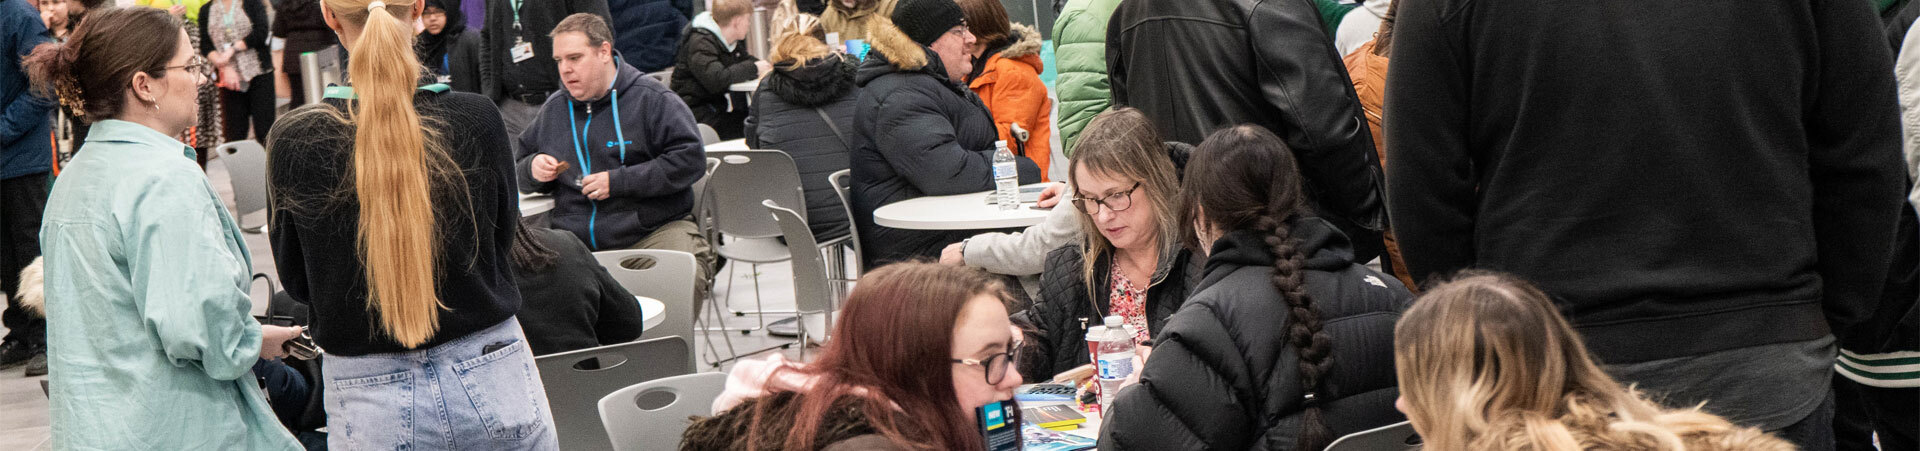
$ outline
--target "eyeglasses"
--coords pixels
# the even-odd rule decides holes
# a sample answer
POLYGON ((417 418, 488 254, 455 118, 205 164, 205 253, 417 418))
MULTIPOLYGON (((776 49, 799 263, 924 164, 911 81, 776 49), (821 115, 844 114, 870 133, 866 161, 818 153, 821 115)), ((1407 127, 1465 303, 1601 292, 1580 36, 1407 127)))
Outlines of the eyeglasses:
POLYGON ((1098 206, 1105 206, 1109 211, 1118 212, 1128 209, 1131 205, 1131 193, 1137 190, 1141 183, 1137 182, 1124 191, 1113 193, 1101 198, 1090 198, 1074 197, 1071 202, 1078 210, 1085 214, 1092 215, 1096 213, 1098 206))
POLYGON ((186 69, 190 73, 198 75, 206 80, 210 80, 214 77, 215 71, 210 61, 203 57, 199 56, 194 56, 188 63, 181 65, 163 67, 163 70, 182 69, 186 69))
POLYGON ((958 35, 962 33, 970 33, 970 28, 963 20, 962 24, 956 26, 948 31, 949 34, 953 34, 958 35))
POLYGON ((980 367, 985 370, 985 382, 989 385, 996 385, 1003 381, 1007 372, 1009 364, 1017 359, 1022 347, 1022 342, 1015 342, 1010 351, 991 355, 984 360, 976 359, 952 359, 952 363, 980 367))

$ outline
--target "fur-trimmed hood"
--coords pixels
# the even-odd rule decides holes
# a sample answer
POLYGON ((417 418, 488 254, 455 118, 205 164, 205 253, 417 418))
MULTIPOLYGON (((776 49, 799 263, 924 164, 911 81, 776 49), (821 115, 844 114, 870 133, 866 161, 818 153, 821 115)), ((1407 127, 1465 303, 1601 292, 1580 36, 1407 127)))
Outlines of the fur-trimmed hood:
POLYGON ((44 317, 44 293, 43 258, 36 257, 31 264, 21 271, 19 282, 19 292, 15 295, 23 309, 34 315, 44 317))
POLYGON ((837 54, 802 62, 792 62, 775 65, 773 70, 763 81, 763 87, 787 102, 804 107, 812 107, 831 103, 855 88, 854 79, 856 67, 850 60, 837 54))
POLYGON ((998 52, 1003 58, 1016 59, 1030 55, 1037 56, 1041 49, 1041 34, 1032 26, 1013 22, 1010 37, 1012 42, 1004 49, 998 52))
MULTIPOLYGON (((914 41, 898 28, 889 17, 877 17, 868 23, 867 33, 872 50, 879 53, 894 67, 901 71, 920 71, 930 65, 941 66, 938 58, 933 56, 931 49, 914 41)), ((945 71, 942 69, 932 73, 945 77, 945 71)))

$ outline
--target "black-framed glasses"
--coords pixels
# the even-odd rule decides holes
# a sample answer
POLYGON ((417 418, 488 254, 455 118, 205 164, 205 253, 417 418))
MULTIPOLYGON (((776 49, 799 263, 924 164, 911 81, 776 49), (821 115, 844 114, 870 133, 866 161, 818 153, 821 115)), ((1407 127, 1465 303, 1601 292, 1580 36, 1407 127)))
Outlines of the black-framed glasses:
POLYGON ((203 57, 199 56, 193 56, 187 64, 163 67, 163 70, 181 69, 185 69, 192 73, 200 76, 205 80, 211 80, 215 75, 214 69, 210 61, 203 57))
POLYGON ((1016 360, 1022 347, 1022 343, 1016 341, 1010 351, 990 355, 985 360, 975 359, 952 359, 952 363, 980 367, 985 370, 985 382, 989 385, 996 385, 1003 381, 1011 363, 1016 360))
POLYGON ((1123 211, 1131 207, 1131 194, 1140 187, 1141 182, 1135 182, 1130 188, 1099 198, 1088 198, 1076 197, 1071 200, 1072 204, 1080 211, 1091 216, 1097 212, 1097 206, 1105 206, 1109 211, 1116 212, 1123 211))

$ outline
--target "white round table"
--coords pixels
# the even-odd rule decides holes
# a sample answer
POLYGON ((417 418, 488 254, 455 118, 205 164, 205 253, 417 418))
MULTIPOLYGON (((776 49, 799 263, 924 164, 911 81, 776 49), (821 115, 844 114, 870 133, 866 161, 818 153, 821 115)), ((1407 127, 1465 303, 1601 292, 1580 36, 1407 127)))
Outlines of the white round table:
POLYGON ((664 322, 664 315, 665 305, 660 301, 647 297, 635 295, 641 307, 643 318, 643 323, 644 329, 651 329, 664 322))
POLYGON ((541 194, 531 194, 521 193, 519 196, 519 207, 523 217, 532 216, 552 210, 554 206, 554 200, 551 195, 541 194))
POLYGON ((748 146, 743 138, 718 142, 710 145, 705 146, 705 150, 712 151, 728 151, 749 150, 748 146))
MULTIPOLYGON (((1025 227, 1043 223, 1050 211, 1045 209, 1036 209, 1032 203, 1023 203, 1019 208, 1011 210, 1001 210, 998 205, 986 203, 991 191, 943 196, 929 196, 906 200, 882 206, 874 211, 875 224, 891 228, 921 230, 969 230, 1025 227)), ((1022 187, 1045 187, 1045 183, 1026 185, 1022 187)))
POLYGON ((758 87, 760 83, 761 79, 755 79, 730 85, 730 91, 748 93, 754 92, 758 87))

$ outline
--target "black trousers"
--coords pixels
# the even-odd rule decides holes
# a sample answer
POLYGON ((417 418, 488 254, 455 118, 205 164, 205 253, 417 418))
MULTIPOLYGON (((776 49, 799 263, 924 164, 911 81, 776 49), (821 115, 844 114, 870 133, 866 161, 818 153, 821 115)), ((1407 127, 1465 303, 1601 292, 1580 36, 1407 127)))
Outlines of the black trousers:
POLYGON ((223 116, 223 129, 225 141, 230 142, 245 140, 249 138, 250 125, 254 138, 263 142, 268 134, 275 119, 275 84, 274 75, 270 72, 255 77, 249 82, 247 91, 239 92, 222 89, 221 94, 223 116))
POLYGON ((0 291, 7 293, 7 308, 0 316, 0 322, 9 330, 4 340, 40 346, 45 344, 45 319, 25 312, 19 305, 16 294, 19 290, 20 272, 40 255, 39 231, 48 195, 48 175, 44 173, 0 180, 0 291))
POLYGON ((1916 436, 1920 434, 1920 388, 1883 388, 1864 385, 1837 374, 1833 381, 1836 411, 1833 424, 1837 450, 1843 451, 1874 451, 1873 440, 1877 433, 1880 444, 1879 451, 1920 451, 1916 436))

